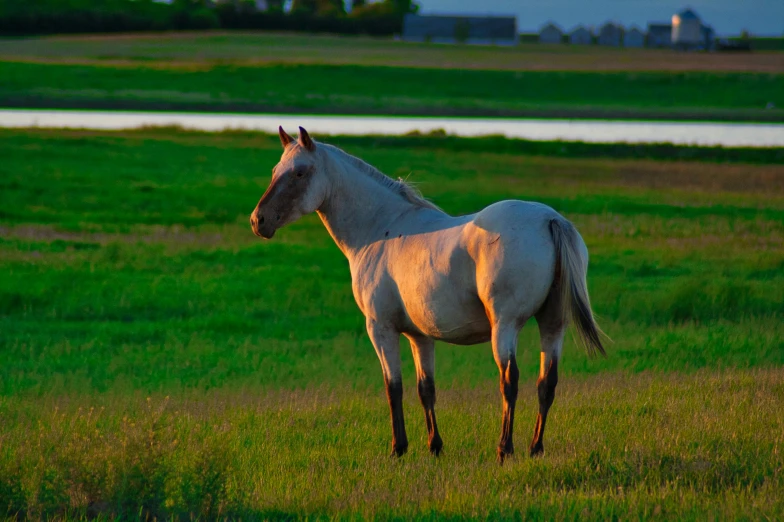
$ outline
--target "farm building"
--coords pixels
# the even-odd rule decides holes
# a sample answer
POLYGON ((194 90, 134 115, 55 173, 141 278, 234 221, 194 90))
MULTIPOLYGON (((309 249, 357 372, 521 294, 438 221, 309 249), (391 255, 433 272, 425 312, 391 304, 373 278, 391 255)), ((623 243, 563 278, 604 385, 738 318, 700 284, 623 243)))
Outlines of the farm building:
POLYGON ((551 22, 546 25, 540 29, 539 34, 539 42, 549 44, 558 44, 562 43, 563 32, 558 26, 551 22))
POLYGON ((702 49, 707 50, 714 50, 715 46, 715 34, 713 28, 709 26, 702 24, 701 29, 702 49))
POLYGON ((687 9, 672 16, 672 45, 677 48, 684 49, 696 48, 700 47, 703 41, 701 31, 701 21, 694 11, 687 9))
POLYGON ((402 36, 403 40, 411 41, 443 43, 494 44, 501 45, 516 45, 518 36, 515 17, 503 17, 479 16, 473 17, 407 14, 404 19, 402 36))
POLYGON ((569 42, 574 45, 589 45, 593 43, 593 37, 592 32, 585 27, 581 25, 574 28, 569 34, 569 42))
POLYGON ((658 48, 671 46, 672 25, 660 23, 648 23, 648 34, 647 43, 648 47, 658 48))
POLYGON ((710 26, 703 24, 698 15, 692 9, 686 9, 672 17, 671 43, 674 48, 684 50, 712 50, 714 46, 715 35, 713 30, 710 26))
POLYGON ((617 25, 611 22, 607 22, 599 29, 598 38, 598 44, 605 46, 620 46, 622 29, 620 25, 617 25))
POLYGON ((625 47, 643 47, 645 44, 645 35, 637 26, 632 26, 631 28, 624 32, 623 41, 625 47))

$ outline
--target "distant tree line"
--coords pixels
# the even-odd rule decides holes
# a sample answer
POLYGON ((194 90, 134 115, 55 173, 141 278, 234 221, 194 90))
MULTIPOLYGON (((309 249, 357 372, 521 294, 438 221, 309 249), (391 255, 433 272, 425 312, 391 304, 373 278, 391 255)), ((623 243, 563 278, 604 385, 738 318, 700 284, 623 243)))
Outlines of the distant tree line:
POLYGON ((170 4, 151 0, 0 0, 0 35, 26 35, 43 34, 218 29, 252 29, 382 35, 401 33, 404 14, 416 12, 418 6, 411 0, 385 0, 369 3, 364 0, 352 0, 350 13, 346 11, 343 0, 293 0, 288 12, 284 11, 284 0, 270 0, 258 3, 254 0, 173 0, 170 4), (265 10, 258 9, 259 4, 266 5, 265 10))

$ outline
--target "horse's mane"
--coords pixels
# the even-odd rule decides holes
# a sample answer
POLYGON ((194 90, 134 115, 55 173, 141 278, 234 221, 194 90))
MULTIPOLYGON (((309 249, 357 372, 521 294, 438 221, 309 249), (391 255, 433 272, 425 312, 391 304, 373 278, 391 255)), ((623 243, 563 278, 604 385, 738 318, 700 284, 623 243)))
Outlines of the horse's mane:
POLYGON ((319 142, 319 146, 323 146, 329 150, 338 154, 340 158, 388 189, 404 198, 408 202, 416 206, 435 210, 442 211, 439 207, 424 198, 420 192, 414 187, 401 178, 397 180, 392 179, 376 168, 363 160, 348 153, 337 147, 319 142))

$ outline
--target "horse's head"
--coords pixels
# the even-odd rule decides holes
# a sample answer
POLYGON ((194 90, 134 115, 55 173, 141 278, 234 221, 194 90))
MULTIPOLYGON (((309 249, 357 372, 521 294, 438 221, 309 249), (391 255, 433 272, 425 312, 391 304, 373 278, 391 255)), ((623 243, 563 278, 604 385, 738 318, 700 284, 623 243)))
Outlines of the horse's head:
POLYGON ((291 137, 280 126, 279 133, 284 150, 280 161, 273 169, 271 182, 250 217, 251 226, 255 234, 266 239, 272 238, 277 229, 295 221, 303 215, 311 213, 318 209, 326 197, 328 186, 327 179, 316 143, 311 139, 306 130, 301 127, 298 141, 291 137))

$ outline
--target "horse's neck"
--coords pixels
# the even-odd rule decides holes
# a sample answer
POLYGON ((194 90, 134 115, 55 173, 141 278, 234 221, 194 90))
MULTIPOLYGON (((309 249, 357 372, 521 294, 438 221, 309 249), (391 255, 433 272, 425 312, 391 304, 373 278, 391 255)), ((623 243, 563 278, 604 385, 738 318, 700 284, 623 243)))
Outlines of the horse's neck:
POLYGON ((335 242, 344 254, 351 260, 363 247, 383 237, 384 231, 395 220, 415 206, 384 186, 368 174, 363 172, 357 167, 344 161, 337 155, 330 155, 331 187, 329 195, 317 212, 335 242))

